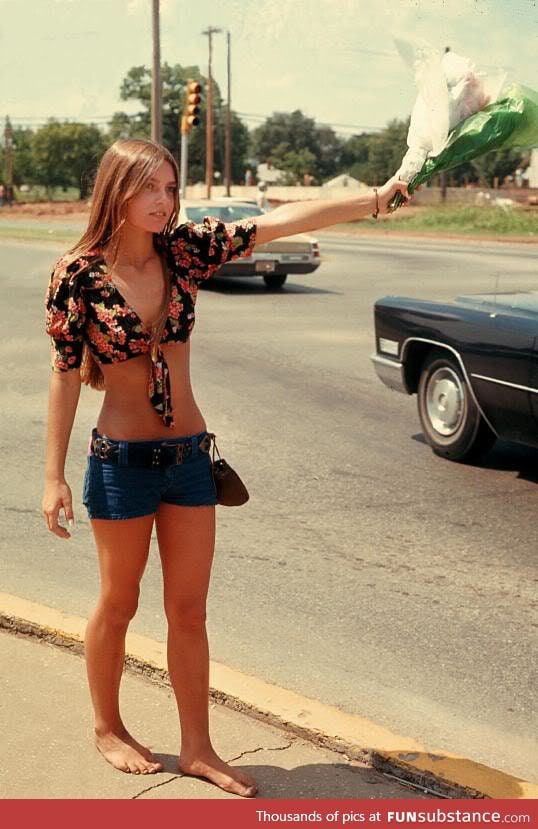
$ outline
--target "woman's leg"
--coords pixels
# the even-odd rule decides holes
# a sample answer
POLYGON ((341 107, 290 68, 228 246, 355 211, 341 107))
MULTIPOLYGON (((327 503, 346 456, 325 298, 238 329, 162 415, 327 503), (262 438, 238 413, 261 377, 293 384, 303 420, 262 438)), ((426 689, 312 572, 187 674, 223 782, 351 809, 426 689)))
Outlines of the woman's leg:
POLYGON ((256 783, 251 777, 221 760, 215 752, 210 741, 208 719, 209 657, 205 622, 206 616, 206 602, 215 542, 215 506, 179 506, 161 502, 156 514, 156 528, 163 573, 165 611, 168 623, 167 657, 170 678, 176 697, 181 725, 181 750, 178 763, 180 771, 207 778, 223 789, 244 796, 253 796, 256 792, 256 783))
POLYGON ((85 658, 90 691, 95 714, 95 740, 97 748, 113 766, 126 772, 149 773, 161 770, 163 765, 155 761, 150 751, 131 737, 121 719, 119 708, 119 690, 124 663, 126 630, 137 609, 140 582, 147 561, 154 518, 154 514, 138 518, 117 520, 90 519, 99 558, 101 592, 95 609, 88 622, 85 634, 85 658))

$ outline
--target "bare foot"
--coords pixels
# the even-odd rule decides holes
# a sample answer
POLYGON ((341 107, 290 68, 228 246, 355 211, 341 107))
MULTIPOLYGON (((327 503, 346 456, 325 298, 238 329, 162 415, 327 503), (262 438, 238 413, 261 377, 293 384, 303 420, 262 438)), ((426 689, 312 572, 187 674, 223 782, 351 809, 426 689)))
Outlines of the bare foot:
POLYGON ((108 762, 118 769, 128 773, 142 774, 155 773, 163 769, 163 764, 155 760, 150 750, 139 743, 125 730, 116 732, 95 733, 95 745, 108 762))
POLYGON ((205 754, 190 758, 180 754, 178 761, 178 769, 185 774, 206 778, 225 791, 245 797, 254 797, 257 792, 257 786, 255 780, 245 773, 223 761, 213 750, 209 749, 205 754))

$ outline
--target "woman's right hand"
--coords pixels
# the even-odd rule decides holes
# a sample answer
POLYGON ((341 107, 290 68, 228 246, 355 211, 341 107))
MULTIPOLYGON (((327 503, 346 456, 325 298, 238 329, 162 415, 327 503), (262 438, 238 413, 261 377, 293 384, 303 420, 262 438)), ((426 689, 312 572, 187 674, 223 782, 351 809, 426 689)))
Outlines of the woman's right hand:
POLYGON ((74 516, 72 506, 72 496, 70 488, 64 479, 53 480, 48 478, 45 482, 45 486, 42 503, 42 511, 48 529, 59 537, 67 539, 71 537, 71 535, 66 528, 59 525, 58 520, 60 511, 63 507, 66 521, 74 522, 74 516))

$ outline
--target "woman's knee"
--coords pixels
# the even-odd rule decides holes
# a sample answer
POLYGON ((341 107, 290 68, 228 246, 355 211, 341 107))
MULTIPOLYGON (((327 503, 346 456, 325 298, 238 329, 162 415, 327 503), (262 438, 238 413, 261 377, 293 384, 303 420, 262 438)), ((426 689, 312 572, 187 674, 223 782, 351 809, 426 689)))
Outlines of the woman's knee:
POLYGON ((101 595, 98 604, 98 610, 101 615, 107 619, 107 623, 120 626, 128 624, 135 615, 138 608, 139 586, 128 592, 118 593, 105 592, 101 595))
POLYGON ((205 602, 202 604, 187 604, 169 599, 164 605, 165 613, 168 623, 171 627, 192 630, 200 629, 205 627, 207 616, 205 602))

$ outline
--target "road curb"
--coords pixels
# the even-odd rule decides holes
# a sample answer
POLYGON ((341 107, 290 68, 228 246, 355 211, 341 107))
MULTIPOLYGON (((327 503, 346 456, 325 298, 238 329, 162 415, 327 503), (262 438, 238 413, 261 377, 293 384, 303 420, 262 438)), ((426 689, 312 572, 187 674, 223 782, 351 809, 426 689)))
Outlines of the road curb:
POLYGON ((498 236, 483 234, 470 235, 447 232, 438 233, 425 231, 406 232, 381 228, 377 230, 361 230, 349 231, 344 229, 340 230, 314 231, 321 239, 330 235, 334 238, 359 239, 396 239, 419 242, 423 241, 445 241, 449 243, 470 243, 515 244, 534 245, 538 244, 538 238, 526 236, 498 236))
MULTIPOLYGON (((268 683, 212 661, 210 665, 210 696, 215 701, 295 734, 316 744, 344 754, 349 758, 369 762, 374 768, 444 797, 462 798, 538 799, 538 785, 446 751, 428 749, 410 738, 395 733, 365 718, 343 712, 336 708, 268 683)), ((0 629, 19 635, 37 638, 82 655, 84 635, 87 620, 5 593, 0 593, 0 629)), ((126 639, 126 667, 160 684, 169 685, 166 663, 166 644, 128 631, 126 639)))

